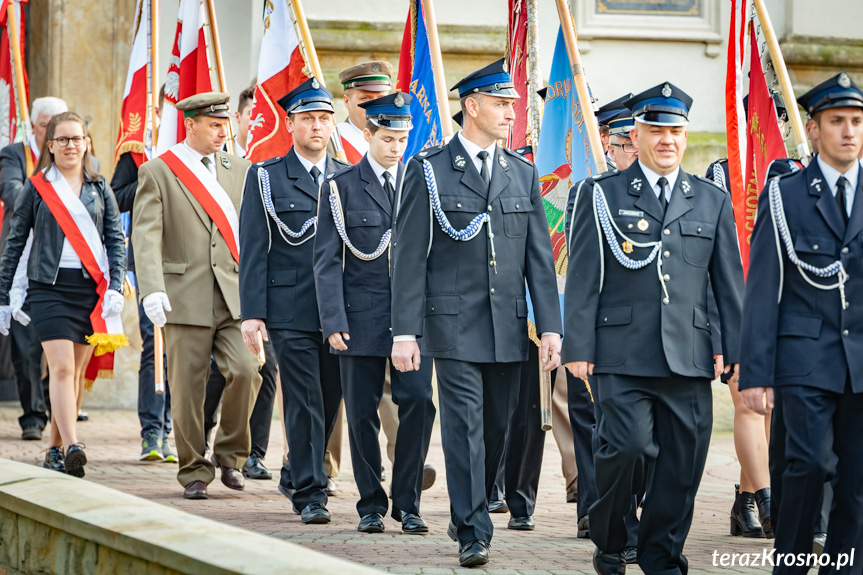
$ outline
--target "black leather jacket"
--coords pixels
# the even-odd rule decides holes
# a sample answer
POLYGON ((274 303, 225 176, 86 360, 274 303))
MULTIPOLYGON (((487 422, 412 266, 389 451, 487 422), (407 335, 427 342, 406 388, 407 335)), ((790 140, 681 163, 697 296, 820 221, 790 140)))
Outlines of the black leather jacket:
MULTIPOLYGON (((16 269, 30 231, 35 232, 27 269, 27 278, 39 282, 53 284, 56 280, 63 243, 65 237, 59 225, 31 182, 27 180, 16 202, 9 234, 0 264, 0 305, 9 305, 9 294, 16 269)), ((101 238, 107 251, 110 274, 109 288, 122 292, 126 264, 124 239, 118 206, 114 195, 104 178, 99 177, 94 180, 84 182, 81 192, 81 199, 101 234, 101 238)))

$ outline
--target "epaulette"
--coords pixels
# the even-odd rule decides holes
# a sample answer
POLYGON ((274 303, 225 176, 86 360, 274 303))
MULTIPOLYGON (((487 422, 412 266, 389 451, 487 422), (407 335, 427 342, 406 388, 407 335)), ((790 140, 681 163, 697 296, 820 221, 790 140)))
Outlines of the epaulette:
POLYGON ((350 167, 353 165, 348 162, 344 161, 334 157, 332 158, 331 158, 335 164, 343 168, 346 167, 350 167))
POLYGON ((622 172, 616 169, 608 170, 600 174, 598 174, 586 179, 597 180, 617 175, 621 174, 622 172))
POLYGON ((707 183, 716 188, 725 192, 726 192, 725 188, 721 186, 717 183, 703 176, 695 174, 687 174, 703 182, 707 183))
POLYGON ((348 165, 340 169, 335 172, 331 173, 326 176, 326 180, 331 180, 339 176, 352 170, 356 166, 348 164, 348 165))
POLYGON ((502 147, 503 151, 509 155, 522 161, 530 166, 534 166, 534 163, 519 153, 506 147, 502 147))
POLYGON ((413 156, 420 161, 429 157, 435 155, 445 149, 446 145, 442 145, 438 146, 432 147, 422 150, 413 156))
POLYGON ((276 157, 265 160, 254 164, 255 167, 263 167, 273 165, 280 161, 285 157, 281 156, 282 157, 276 157))

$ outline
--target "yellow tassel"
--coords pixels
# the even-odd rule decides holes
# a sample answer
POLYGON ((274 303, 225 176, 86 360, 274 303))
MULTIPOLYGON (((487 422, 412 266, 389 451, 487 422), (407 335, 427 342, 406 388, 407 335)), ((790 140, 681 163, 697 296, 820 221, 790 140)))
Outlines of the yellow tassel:
POLYGON ((541 346, 541 342, 537 334, 536 325, 528 319, 528 337, 535 345, 539 347, 541 346))
POLYGON ((124 298, 127 300, 135 300, 135 290, 134 286, 132 286, 130 280, 126 276, 124 283, 124 298))
POLYGON ((94 355, 98 357, 116 350, 130 344, 124 334, 117 334, 97 333, 86 337, 88 343, 96 347, 94 355))
MULTIPOLYGON (((115 377, 113 369, 100 369, 97 374, 97 379, 114 379, 115 377)), ((86 391, 92 391, 95 381, 85 377, 84 387, 86 391)))
POLYGON ((85 378, 84 387, 86 391, 92 391, 93 386, 95 381, 88 378, 85 378))

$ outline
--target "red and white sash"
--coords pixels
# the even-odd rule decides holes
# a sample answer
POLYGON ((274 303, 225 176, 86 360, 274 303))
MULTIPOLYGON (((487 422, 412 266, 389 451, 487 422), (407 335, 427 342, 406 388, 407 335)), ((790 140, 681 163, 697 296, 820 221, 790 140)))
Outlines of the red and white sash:
POLYGON ((231 198, 219 183, 217 179, 203 164, 185 143, 178 143, 159 156, 192 194, 214 223, 227 244, 230 251, 235 261, 239 264, 239 250, 238 246, 239 228, 239 221, 236 209, 231 198))
POLYGON ((106 319, 102 317, 104 297, 109 285, 110 278, 108 257, 100 233, 79 196, 75 194, 65 179, 54 165, 30 178, 36 190, 58 224, 88 273, 96 281, 99 300, 90 315, 93 334, 87 337, 87 341, 96 348, 86 370, 85 377, 88 389, 97 377, 111 377, 113 373, 113 351, 128 344, 119 315, 106 319))
POLYGON ((369 144, 364 140, 363 132, 348 122, 342 122, 337 125, 337 130, 342 142, 342 145, 345 152, 346 158, 352 165, 356 165, 362 158, 368 150, 369 144))

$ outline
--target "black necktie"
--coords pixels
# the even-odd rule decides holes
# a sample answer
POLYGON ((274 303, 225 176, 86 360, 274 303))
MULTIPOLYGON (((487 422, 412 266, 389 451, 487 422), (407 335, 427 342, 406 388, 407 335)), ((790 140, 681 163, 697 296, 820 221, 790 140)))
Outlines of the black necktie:
POLYGON ((663 213, 667 210, 668 202, 666 195, 666 188, 668 184, 668 180, 664 177, 659 177, 658 183, 660 190, 659 201, 663 211, 663 213))
POLYGON ((844 176, 840 176, 837 182, 837 187, 836 200, 845 223, 847 224, 849 219, 848 217, 846 199, 846 188, 848 181, 844 176))
POLYGON ((383 172, 384 181, 384 185, 383 187, 387 195, 391 205, 395 204, 394 203, 394 196, 395 192, 391 173, 387 171, 383 172))
POLYGON ((315 186, 319 186, 321 172, 317 166, 313 166, 309 172, 315 184, 315 186))
POLYGON ((487 189, 490 182, 490 178, 489 169, 487 161, 486 161, 489 155, 488 151, 482 150, 476 155, 481 161, 481 165, 482 167, 480 173, 482 179, 487 189))

